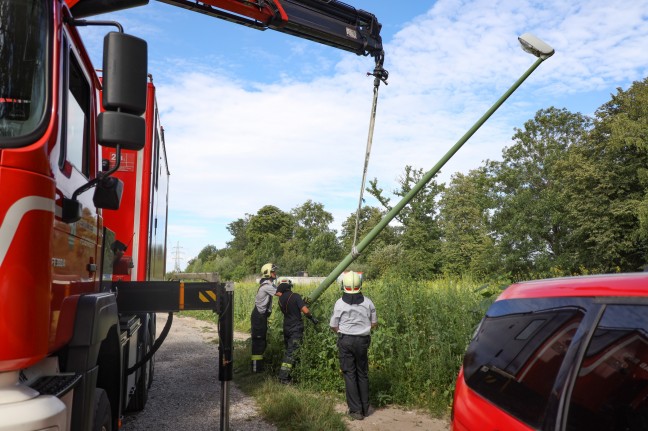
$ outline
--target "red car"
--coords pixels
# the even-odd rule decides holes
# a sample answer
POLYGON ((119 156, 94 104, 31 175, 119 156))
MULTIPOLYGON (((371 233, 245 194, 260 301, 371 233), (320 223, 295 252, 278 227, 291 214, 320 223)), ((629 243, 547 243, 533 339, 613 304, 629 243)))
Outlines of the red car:
POLYGON ((457 380, 452 413, 452 431, 566 430, 605 431, 648 430, 648 272, 549 279, 514 284, 507 288, 491 306, 477 329, 467 350, 457 380))

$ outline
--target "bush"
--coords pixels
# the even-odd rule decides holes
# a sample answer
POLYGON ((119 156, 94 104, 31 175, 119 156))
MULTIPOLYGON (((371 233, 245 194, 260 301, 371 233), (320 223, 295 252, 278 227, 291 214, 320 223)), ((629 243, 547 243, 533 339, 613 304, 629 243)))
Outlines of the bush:
POLYGON ((311 260, 307 267, 307 271, 310 276, 319 277, 323 277, 327 276, 334 270, 337 265, 337 262, 332 262, 321 258, 318 258, 311 260))

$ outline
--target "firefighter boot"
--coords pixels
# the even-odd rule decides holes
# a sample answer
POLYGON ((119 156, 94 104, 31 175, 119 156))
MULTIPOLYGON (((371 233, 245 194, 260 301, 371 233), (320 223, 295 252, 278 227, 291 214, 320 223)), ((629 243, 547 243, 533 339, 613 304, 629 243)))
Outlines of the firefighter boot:
POLYGON ((286 384, 290 384, 292 379, 291 380, 292 364, 287 362, 283 362, 281 365, 280 371, 278 377, 280 383, 286 384))
POLYGON ((264 371, 264 365, 263 356, 261 355, 252 355, 251 358, 251 369, 252 373, 260 373, 264 371))

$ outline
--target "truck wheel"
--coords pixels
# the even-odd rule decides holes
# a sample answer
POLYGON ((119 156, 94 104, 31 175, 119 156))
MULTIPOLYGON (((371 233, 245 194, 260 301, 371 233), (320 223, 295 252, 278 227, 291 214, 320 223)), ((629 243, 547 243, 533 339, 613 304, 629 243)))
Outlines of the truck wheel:
POLYGON ((94 416, 93 431, 112 431, 112 427, 111 408, 109 399, 105 390, 100 388, 95 388, 95 407, 94 416))

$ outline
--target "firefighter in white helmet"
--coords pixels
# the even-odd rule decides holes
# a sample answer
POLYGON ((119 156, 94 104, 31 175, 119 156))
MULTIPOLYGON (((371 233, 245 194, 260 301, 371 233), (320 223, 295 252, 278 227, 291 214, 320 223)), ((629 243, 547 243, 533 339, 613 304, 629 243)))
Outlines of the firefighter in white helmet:
POLYGON ((371 340, 371 330, 377 326, 377 316, 375 307, 372 301, 362 293, 362 273, 350 271, 343 274, 342 283, 342 297, 336 301, 330 323, 331 329, 338 334, 338 343, 340 367, 344 377, 346 392, 346 398, 351 419, 360 420, 369 415, 368 351, 371 340))
POLYGON ((274 282, 276 276, 277 266, 272 263, 267 263, 261 267, 261 276, 260 285, 255 298, 255 303, 251 315, 251 368, 254 373, 262 372, 264 367, 263 357, 267 344, 268 319, 272 310, 272 300, 274 295, 281 296, 277 292, 274 282))

